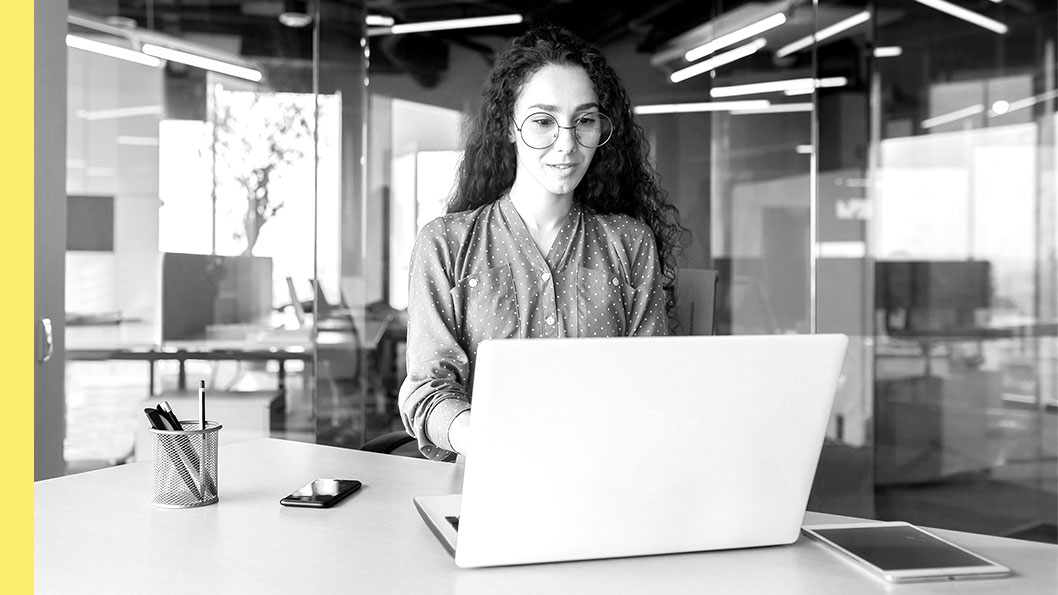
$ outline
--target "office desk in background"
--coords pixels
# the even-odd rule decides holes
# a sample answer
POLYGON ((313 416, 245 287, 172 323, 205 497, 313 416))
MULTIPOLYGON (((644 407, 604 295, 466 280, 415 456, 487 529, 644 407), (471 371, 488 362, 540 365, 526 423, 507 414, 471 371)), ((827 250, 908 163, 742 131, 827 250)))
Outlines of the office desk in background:
MULTIPOLYGON (((295 592, 515 594, 568 593, 760 593, 764 594, 987 593, 1054 594, 1058 588, 1058 546, 949 531, 937 531, 940 535, 1015 569, 1015 578, 893 586, 873 577, 804 536, 791 546, 470 570, 459 569, 419 516, 411 498, 459 492, 463 466, 271 439, 260 439, 221 447, 218 504, 189 510, 158 509, 151 505, 151 463, 137 463, 35 483, 35 585, 37 593, 101 592, 114 593, 282 593, 295 592), (316 477, 361 479, 365 488, 333 509, 318 510, 281 507, 277 500, 316 477)), ((858 520, 807 512, 805 524, 858 520)), ((549 489, 545 478, 527 478, 526 489, 549 489)))
POLYGON ((286 389, 286 362, 292 360, 300 361, 310 366, 314 363, 317 350, 322 349, 355 351, 360 346, 356 335, 348 330, 321 330, 315 333, 315 341, 311 329, 288 330, 280 329, 267 330, 247 329, 227 337, 214 337, 190 340, 170 341, 160 344, 149 339, 151 330, 147 324, 141 328, 70 329, 67 335, 66 358, 72 361, 100 361, 117 360, 146 362, 149 368, 148 377, 149 395, 155 395, 155 363, 159 361, 175 361, 179 363, 177 391, 188 389, 185 363, 190 360, 213 361, 278 362, 277 389, 284 393, 286 389))

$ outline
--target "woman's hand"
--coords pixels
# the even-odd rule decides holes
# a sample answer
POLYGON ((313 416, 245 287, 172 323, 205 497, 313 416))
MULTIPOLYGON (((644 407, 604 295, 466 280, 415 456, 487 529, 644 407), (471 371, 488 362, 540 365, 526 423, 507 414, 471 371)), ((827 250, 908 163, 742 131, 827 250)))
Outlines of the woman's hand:
POLYGON ((469 437, 470 415, 469 409, 462 412, 454 418, 449 428, 448 435, 449 441, 455 451, 459 454, 466 456, 469 437))

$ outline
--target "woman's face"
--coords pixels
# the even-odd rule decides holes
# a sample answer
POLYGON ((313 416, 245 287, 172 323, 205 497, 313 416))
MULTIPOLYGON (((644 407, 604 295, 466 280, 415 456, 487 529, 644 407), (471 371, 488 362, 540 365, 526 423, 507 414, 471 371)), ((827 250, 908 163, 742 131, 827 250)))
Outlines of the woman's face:
POLYGON ((510 140, 516 145, 517 167, 515 186, 525 188, 536 186, 557 198, 571 196, 587 171, 596 149, 585 147, 578 143, 571 128, 577 119, 587 114, 599 112, 598 100, 591 81, 583 67, 549 64, 529 78, 515 104, 513 118, 515 125, 527 132, 524 138, 530 138, 532 126, 547 126, 546 118, 537 119, 534 114, 549 114, 562 128, 558 128, 558 138, 547 148, 533 148, 526 143, 518 129, 512 127, 510 140))

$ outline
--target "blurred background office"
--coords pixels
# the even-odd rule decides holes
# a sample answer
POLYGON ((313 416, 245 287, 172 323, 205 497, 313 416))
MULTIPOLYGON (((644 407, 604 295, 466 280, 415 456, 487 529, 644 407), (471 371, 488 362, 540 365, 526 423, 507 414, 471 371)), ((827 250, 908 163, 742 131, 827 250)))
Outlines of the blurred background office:
POLYGON ((809 508, 816 510, 1056 542, 1058 420, 1058 237, 1056 135, 1058 10, 1053 0, 671 0, 630 4, 586 0, 459 2, 432 0, 68 0, 39 6, 37 70, 57 91, 36 100, 63 131, 37 142, 52 147, 55 198, 45 198, 65 232, 37 239, 38 279, 56 289, 46 296, 61 314, 38 322, 40 358, 53 349, 37 387, 38 478, 143 459, 144 405, 165 399, 191 416, 191 388, 205 378, 226 441, 265 435, 353 448, 400 425, 394 399, 404 372, 408 257, 417 229, 443 211, 459 160, 461 124, 479 106, 481 85, 498 51, 533 23, 558 22, 599 46, 625 81, 665 187, 693 235, 680 266, 718 271, 717 334, 843 332, 852 340, 809 508))

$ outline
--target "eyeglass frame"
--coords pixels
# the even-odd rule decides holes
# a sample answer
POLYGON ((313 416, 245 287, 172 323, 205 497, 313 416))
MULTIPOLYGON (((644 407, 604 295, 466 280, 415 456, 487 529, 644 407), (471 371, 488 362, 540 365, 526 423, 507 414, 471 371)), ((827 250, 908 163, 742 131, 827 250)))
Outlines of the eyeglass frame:
POLYGON ((575 119, 573 126, 563 126, 558 123, 558 118, 550 113, 541 111, 532 113, 522 120, 521 126, 515 125, 521 139, 529 148, 540 150, 549 148, 555 144, 561 134, 561 129, 573 130, 573 136, 578 145, 590 149, 595 149, 604 145, 612 138, 615 127, 614 120, 604 113, 600 112, 591 112, 583 113, 575 119), (523 129, 527 121, 537 115, 543 115, 552 119, 560 130, 555 135, 554 139, 548 144, 542 147, 535 147, 528 142, 524 137, 523 129), (601 116, 607 119, 610 123, 610 130, 609 134, 604 141, 593 147, 584 144, 577 134, 576 129, 577 123, 580 119, 589 115, 596 116, 601 116))

